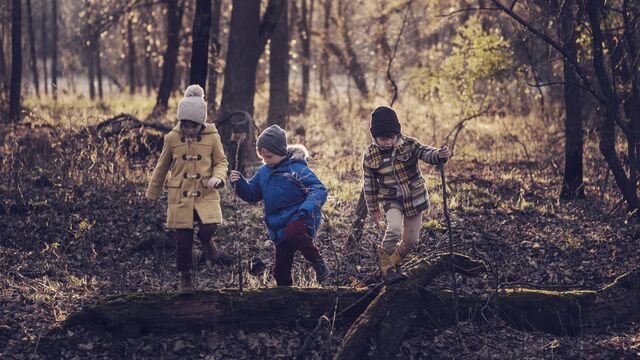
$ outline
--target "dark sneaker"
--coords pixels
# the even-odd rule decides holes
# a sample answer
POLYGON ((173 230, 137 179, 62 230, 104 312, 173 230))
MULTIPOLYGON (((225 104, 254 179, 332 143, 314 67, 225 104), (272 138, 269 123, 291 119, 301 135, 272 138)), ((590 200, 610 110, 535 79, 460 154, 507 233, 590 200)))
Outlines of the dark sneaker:
POLYGON ((323 259, 311 263, 316 273, 316 278, 318 282, 320 282, 328 278, 332 273, 323 259))

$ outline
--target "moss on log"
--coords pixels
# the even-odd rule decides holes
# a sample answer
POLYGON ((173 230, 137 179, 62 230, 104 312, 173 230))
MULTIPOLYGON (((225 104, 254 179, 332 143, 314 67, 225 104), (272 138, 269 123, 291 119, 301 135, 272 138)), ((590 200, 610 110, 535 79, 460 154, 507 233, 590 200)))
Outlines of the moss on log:
POLYGON ((582 320, 586 309, 595 302, 597 295, 596 291, 577 290, 560 292, 519 288, 505 289, 498 292, 497 297, 498 314, 511 325, 519 329, 530 330, 537 330, 559 335, 573 335, 579 333, 583 330, 582 320))

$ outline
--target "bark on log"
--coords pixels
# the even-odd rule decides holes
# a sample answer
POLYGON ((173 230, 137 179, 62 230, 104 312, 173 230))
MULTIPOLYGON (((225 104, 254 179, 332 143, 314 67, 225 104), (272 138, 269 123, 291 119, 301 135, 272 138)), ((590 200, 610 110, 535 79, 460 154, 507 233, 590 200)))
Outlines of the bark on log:
POLYGON ((110 297, 96 304, 84 308, 67 319, 64 326, 71 326, 87 324, 100 327, 127 336, 136 336, 152 332, 167 332, 179 330, 194 330, 234 324, 246 329, 252 329, 300 324, 316 325, 319 317, 332 311, 338 298, 338 310, 349 306, 366 294, 366 289, 339 288, 337 291, 333 289, 282 287, 263 289, 245 289, 243 296, 235 289, 222 289, 198 292, 193 295, 157 294, 133 294, 110 297))
MULTIPOLYGON (((409 272, 410 279, 398 284, 385 287, 364 312, 354 323, 344 337, 342 345, 333 360, 352 359, 360 359, 367 355, 364 351, 368 338, 373 337, 378 352, 375 356, 381 358, 391 358, 407 332, 413 325, 421 311, 423 303, 420 289, 428 285, 438 276, 451 270, 452 263, 456 272, 470 276, 475 276, 487 270, 483 263, 462 255, 455 254, 451 262, 451 256, 441 256, 431 263, 427 262, 421 262, 409 272)), ((432 304, 435 299, 431 299, 432 304)))
MULTIPOLYGON (((64 326, 92 325, 129 336, 136 336, 150 332, 164 332, 180 330, 197 330, 232 324, 248 330, 278 326, 304 325, 313 326, 323 314, 332 319, 335 307, 337 323, 343 326, 351 325, 334 359, 357 359, 365 357, 388 358, 392 356, 411 327, 445 327, 454 323, 452 292, 426 288, 436 277, 452 270, 449 256, 441 256, 430 262, 424 260, 408 266, 409 280, 379 289, 327 288, 293 288, 247 289, 242 297, 235 289, 209 290, 186 296, 170 294, 134 294, 110 297, 95 304, 82 309, 68 318, 64 326), (373 343, 373 352, 365 348, 373 343)), ((617 278, 614 282, 598 290, 551 291, 520 288, 508 288, 479 297, 464 297, 459 299, 458 311, 472 321, 480 321, 496 314, 513 327, 526 331, 542 331, 558 335, 577 335, 603 332, 637 318, 640 301, 637 290, 640 283, 640 267, 617 278)), ((457 254, 453 258, 454 271, 467 276, 476 276, 487 270, 483 263, 457 254)))
MULTIPOLYGON (((589 333, 600 333, 637 318, 640 307, 640 298, 637 293, 640 282, 640 268, 623 275, 600 290, 549 291, 520 288, 501 289, 496 295, 496 301, 485 306, 486 299, 461 298, 457 310, 462 314, 471 314, 471 320, 481 320, 481 308, 497 314, 512 327, 526 331, 541 331, 562 336, 571 336, 589 333)), ((385 288, 353 324, 345 336, 343 342, 334 359, 361 359, 369 354, 374 358, 392 358, 408 330, 412 327, 433 325, 442 327, 453 323, 453 300, 450 292, 434 292, 424 288, 438 275, 445 271, 448 263, 443 257, 430 264, 422 263, 410 273, 411 279, 400 284, 385 288), (374 349, 365 349, 366 344, 372 344, 374 349)), ((456 256, 456 268, 461 261, 473 264, 472 260, 456 256)), ((486 270, 479 266, 465 275, 474 275, 486 270)))
POLYGON ((172 130, 171 128, 158 124, 141 121, 141 120, 132 115, 123 113, 105 120, 93 127, 94 132, 100 137, 104 138, 120 134, 127 131, 145 127, 166 133, 172 130))

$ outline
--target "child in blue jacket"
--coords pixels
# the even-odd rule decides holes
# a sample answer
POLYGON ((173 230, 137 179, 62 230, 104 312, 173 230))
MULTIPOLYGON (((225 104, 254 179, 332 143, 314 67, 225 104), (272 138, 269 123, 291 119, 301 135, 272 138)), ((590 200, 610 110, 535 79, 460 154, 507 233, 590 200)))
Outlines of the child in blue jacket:
POLYGON ((295 252, 299 250, 315 269, 318 282, 325 280, 331 273, 313 241, 321 221, 321 208, 327 197, 327 189, 306 163, 307 150, 301 145, 288 146, 285 131, 277 125, 273 125, 261 133, 257 140, 257 150, 264 163, 248 182, 238 171, 230 171, 230 182, 235 184, 236 194, 245 201, 252 203, 264 200, 265 219, 270 239, 274 242, 276 250, 276 259, 273 273, 278 286, 291 286, 293 282, 291 272, 295 252))

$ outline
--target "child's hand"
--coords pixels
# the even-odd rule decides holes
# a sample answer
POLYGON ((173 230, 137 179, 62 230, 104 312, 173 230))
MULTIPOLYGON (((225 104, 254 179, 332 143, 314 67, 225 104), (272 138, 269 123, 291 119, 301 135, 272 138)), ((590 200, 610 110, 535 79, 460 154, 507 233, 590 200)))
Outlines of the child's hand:
POLYGON ((229 179, 231 183, 235 183, 238 182, 241 176, 241 173, 235 170, 233 170, 230 172, 229 179))
POLYGON ((438 157, 438 158, 442 159, 446 161, 451 156, 451 152, 446 145, 444 145, 437 151, 438 157))
POLYGON ((223 181, 220 179, 216 177, 211 177, 213 178, 210 178, 207 184, 207 187, 211 189, 217 188, 223 184, 223 181))

